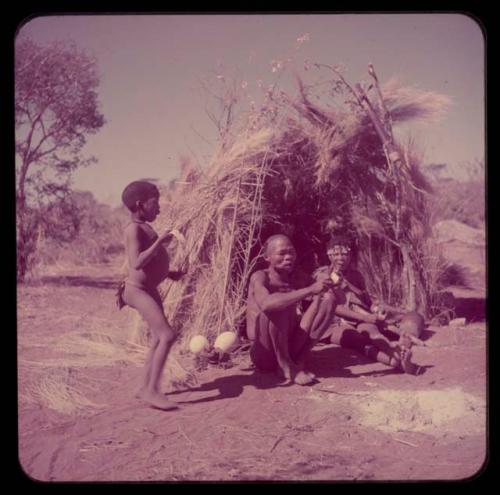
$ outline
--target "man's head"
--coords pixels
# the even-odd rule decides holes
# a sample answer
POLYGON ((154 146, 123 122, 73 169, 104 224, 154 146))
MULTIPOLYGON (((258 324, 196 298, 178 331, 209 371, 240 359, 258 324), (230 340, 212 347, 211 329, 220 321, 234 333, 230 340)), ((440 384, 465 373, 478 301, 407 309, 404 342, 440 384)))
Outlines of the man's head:
POLYGON ((334 271, 338 273, 341 273, 347 269, 351 260, 351 240, 346 236, 334 236, 329 242, 327 246, 327 254, 334 271))
POLYGON ((269 266, 278 271, 291 272, 294 267, 296 259, 296 252, 294 247, 289 238, 285 235, 277 234, 269 237, 266 241, 264 247, 264 258, 269 264, 269 266))
POLYGON ((159 191, 155 184, 145 181, 135 181, 126 186, 122 194, 122 201, 127 208, 133 213, 140 213, 144 220, 152 221, 159 214, 159 207, 158 203, 159 197, 159 191))

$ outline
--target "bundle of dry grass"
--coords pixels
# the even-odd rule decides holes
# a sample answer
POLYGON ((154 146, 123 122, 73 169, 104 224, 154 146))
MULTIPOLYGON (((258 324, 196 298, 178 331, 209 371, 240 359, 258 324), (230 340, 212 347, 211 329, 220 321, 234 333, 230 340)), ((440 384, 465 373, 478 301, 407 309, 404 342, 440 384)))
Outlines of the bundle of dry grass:
POLYGON ((327 108, 313 104, 314 91, 299 80, 299 94, 296 99, 276 90, 269 92, 261 110, 242 114, 227 126, 212 160, 204 170, 185 166, 180 179, 166 194, 160 228, 179 228, 185 235, 188 244, 174 253, 173 266, 188 266, 188 274, 182 282, 167 281, 162 289, 167 313, 176 327, 182 327, 179 349, 185 349, 187 341, 195 334, 202 334, 212 341, 222 331, 239 329, 243 324, 245 293, 249 277, 262 262, 260 250, 267 235, 279 232, 289 234, 299 253, 298 264, 309 271, 325 261, 325 243, 334 232, 345 231, 355 235, 360 249, 358 263, 367 276, 371 293, 392 304, 417 304, 423 312, 428 310, 438 276, 426 258, 432 253, 426 195, 430 190, 419 168, 419 159, 410 146, 403 146, 380 138, 379 125, 392 132, 392 125, 415 118, 435 118, 449 102, 445 96, 395 86, 394 82, 374 95, 367 89, 362 90, 369 105, 368 110, 354 89, 334 70, 335 76, 328 94, 333 103, 327 108), (375 123, 370 112, 379 118, 375 123))

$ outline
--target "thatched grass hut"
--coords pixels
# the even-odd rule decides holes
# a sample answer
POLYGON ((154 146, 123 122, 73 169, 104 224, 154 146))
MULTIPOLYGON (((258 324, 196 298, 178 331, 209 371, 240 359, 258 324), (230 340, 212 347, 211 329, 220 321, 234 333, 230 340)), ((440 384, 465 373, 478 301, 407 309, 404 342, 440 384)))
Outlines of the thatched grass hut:
POLYGON ((260 251, 264 240, 271 234, 281 232, 289 235, 297 248, 299 265, 308 270, 325 263, 325 242, 336 231, 350 232, 357 240, 359 256, 357 262, 366 274, 370 292, 391 304, 415 306, 428 315, 435 311, 433 300, 442 268, 431 235, 427 197, 431 189, 420 170, 419 158, 410 145, 398 143, 392 138, 392 126, 415 119, 432 119, 442 112, 449 100, 444 96, 399 86, 393 81, 379 90, 377 79, 369 88, 352 87, 333 69, 334 77, 328 95, 332 104, 326 108, 314 103, 314 91, 298 78, 298 97, 294 98, 274 88, 260 109, 231 120, 210 163, 203 169, 185 166, 180 179, 165 194, 160 228, 176 227, 184 233, 187 240, 186 246, 174 254, 172 264, 188 266, 188 274, 182 282, 166 281, 162 289, 166 311, 175 326, 182 328, 179 349, 185 349, 187 341, 195 334, 203 334, 212 341, 221 332, 227 330, 243 330, 246 290, 249 276, 262 262, 260 251), (387 131, 390 141, 382 139, 372 114, 387 131))

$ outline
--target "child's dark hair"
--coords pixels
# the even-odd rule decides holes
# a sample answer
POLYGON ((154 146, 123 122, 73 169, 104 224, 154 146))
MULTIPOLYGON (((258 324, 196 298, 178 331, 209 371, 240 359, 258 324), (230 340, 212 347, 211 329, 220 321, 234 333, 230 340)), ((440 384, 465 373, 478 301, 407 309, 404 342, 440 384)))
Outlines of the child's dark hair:
POLYGON ((146 181, 134 181, 126 186, 122 194, 122 202, 131 212, 135 212, 137 208, 137 200, 144 201, 150 198, 159 196, 159 191, 156 185, 146 181))

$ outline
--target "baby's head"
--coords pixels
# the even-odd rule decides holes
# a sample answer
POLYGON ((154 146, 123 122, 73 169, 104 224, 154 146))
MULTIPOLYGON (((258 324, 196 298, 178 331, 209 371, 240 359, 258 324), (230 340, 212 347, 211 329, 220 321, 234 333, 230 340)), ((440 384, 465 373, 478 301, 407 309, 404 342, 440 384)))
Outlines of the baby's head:
POLYGON ((139 180, 141 181, 134 181, 126 186, 122 194, 122 203, 133 213, 137 212, 140 207, 150 199, 159 199, 159 191, 156 185, 149 182, 139 180))

